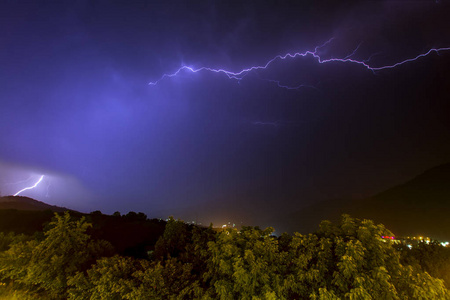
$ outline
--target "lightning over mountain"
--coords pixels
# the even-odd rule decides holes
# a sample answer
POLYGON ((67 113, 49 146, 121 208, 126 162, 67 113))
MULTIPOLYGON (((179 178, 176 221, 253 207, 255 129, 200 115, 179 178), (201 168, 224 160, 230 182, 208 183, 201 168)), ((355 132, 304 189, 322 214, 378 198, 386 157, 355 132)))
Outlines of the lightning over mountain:
POLYGON ((37 187, 42 180, 43 180, 44 176, 45 175, 41 175, 41 176, 37 182, 33 185, 32 186, 21 189, 21 190, 14 194, 14 196, 18 196, 21 193, 27 190, 33 189, 33 188, 37 187))

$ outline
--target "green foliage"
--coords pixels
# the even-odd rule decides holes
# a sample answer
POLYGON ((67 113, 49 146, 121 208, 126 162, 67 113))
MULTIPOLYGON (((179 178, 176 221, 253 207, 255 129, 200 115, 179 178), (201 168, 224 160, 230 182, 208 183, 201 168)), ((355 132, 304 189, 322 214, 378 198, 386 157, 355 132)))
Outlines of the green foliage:
POLYGON ((0 277, 2 281, 7 282, 13 282, 17 285, 24 286, 31 284, 28 279, 28 268, 31 263, 33 250, 38 246, 39 242, 35 240, 31 240, 31 241, 12 243, 8 250, 0 253, 0 277))
POLYGON ((441 280, 436 279, 409 266, 405 266, 400 263, 400 253, 388 242, 381 239, 381 235, 392 235, 381 225, 376 225, 371 221, 354 219, 344 214, 341 224, 335 225, 327 221, 322 222, 317 233, 307 235, 295 234, 292 238, 281 236, 278 241, 270 237, 271 230, 262 231, 257 228, 245 228, 239 232, 235 230, 228 230, 220 234, 215 242, 209 242, 210 257, 208 270, 205 274, 205 278, 210 280, 211 286, 207 291, 208 295, 214 298, 265 299, 272 296, 278 299, 301 299, 305 298, 320 299, 415 299, 422 297, 429 299, 446 299, 449 295, 441 280))
POLYGON ((402 256, 402 263, 411 265, 416 268, 424 271, 428 273, 432 276, 443 280, 447 288, 450 288, 450 248, 442 246, 442 245, 434 240, 430 243, 421 242, 409 249, 408 247, 400 247, 399 249, 402 256))
POLYGON ((24 242, 29 240, 32 238, 23 234, 17 235, 16 235, 12 232, 10 232, 6 234, 2 232, 0 232, 0 252, 8 250, 11 244, 20 242, 24 242))
POLYGON ((424 273, 415 272, 410 266, 403 266, 400 262, 400 255, 389 242, 381 240, 381 235, 392 235, 381 225, 374 225, 372 221, 354 219, 344 214, 340 225, 336 226, 326 221, 321 224, 318 231, 314 234, 306 235, 295 234, 291 243, 290 258, 292 263, 287 282, 289 298, 298 298, 310 297, 316 299, 332 299, 336 297, 343 299, 416 299, 418 295, 427 295, 425 299, 445 299, 449 294, 440 280, 435 279, 424 273))
MULTIPOLYGON (((117 254, 142 258, 148 258, 148 251, 154 250, 154 246, 159 237, 163 234, 166 222, 158 219, 147 219, 145 214, 131 212, 125 215, 121 215, 118 211, 112 216, 103 214, 99 211, 95 211, 89 214, 84 214, 71 211, 70 213, 72 217, 80 218, 84 216, 87 222, 92 224, 92 227, 88 228, 87 232, 94 240, 105 240, 111 243, 117 254)), ((54 216, 54 212, 49 210, 43 211, 31 211, 12 209, 0 210, 0 232, 6 234, 13 232, 16 234, 26 234, 40 240, 44 239, 43 231, 49 230, 48 225, 54 216)))
POLYGON ((69 290, 69 299, 126 299, 127 295, 130 294, 137 284, 133 275, 139 268, 139 262, 132 258, 128 257, 122 257, 117 255, 109 258, 102 258, 88 270, 86 276, 83 272, 79 272, 69 280, 69 284, 71 287, 69 290))
POLYGON ((154 256, 159 259, 167 257, 178 257, 181 253, 185 251, 185 248, 189 241, 190 237, 188 226, 184 222, 180 220, 176 220, 172 217, 170 217, 166 225, 165 230, 163 234, 158 240, 155 246, 154 256))
POLYGON ((49 227, 50 229, 45 232, 45 239, 41 241, 35 240, 13 243, 8 250, 0 253, 0 275, 4 279, 13 281, 31 289, 42 290, 47 292, 52 296, 57 297, 65 294, 68 278, 81 270, 87 270, 96 259, 106 253, 111 248, 107 243, 99 241, 92 241, 86 231, 90 224, 85 222, 83 218, 76 221, 71 220, 71 215, 67 212, 61 216, 56 213, 49 227))
POLYGON ((2 286, 2 284, 0 284, 0 300, 33 300, 46 299, 50 299, 47 295, 39 293, 33 291, 17 290, 14 289, 10 286, 2 286))
POLYGON ((60 294, 64 292, 67 287, 67 279, 81 269, 86 269, 102 254, 97 252, 99 248, 95 241, 90 241, 90 237, 85 231, 92 225, 85 222, 83 217, 77 221, 72 221, 69 213, 66 213, 62 216, 55 214, 55 218, 49 225, 53 227, 45 233, 46 238, 32 251, 32 259, 28 269, 28 277, 31 283, 39 285, 55 294, 60 294))
MULTIPOLYGON (((216 241, 217 233, 213 230, 212 225, 207 228, 193 227, 192 232, 192 237, 189 243, 186 244, 185 250, 181 255, 179 259, 185 263, 189 263, 192 267, 192 272, 196 277, 197 279, 201 279, 203 275, 208 268, 208 261, 210 257, 210 252, 208 247, 208 243, 216 241)), ((206 282, 205 286, 209 285, 206 282)))
POLYGON ((141 270, 137 271, 134 275, 140 283, 137 289, 136 289, 129 295, 128 299, 190 299, 195 298, 199 295, 197 288, 198 284, 195 280, 191 273, 192 267, 190 264, 184 264, 180 262, 175 258, 170 258, 163 262, 156 262, 143 267, 141 270))
MULTIPOLYGON (((0 235, 0 244, 3 250, 0 254, 0 280, 8 286, 28 291, 25 295, 42 295, 46 298, 94 299, 335 299, 450 299, 450 295, 442 280, 433 277, 429 274, 435 271, 431 262, 441 263, 446 261, 446 252, 441 248, 421 245, 407 253, 395 247, 392 242, 381 239, 381 235, 393 235, 382 225, 377 225, 368 220, 360 220, 344 215, 340 224, 323 221, 315 233, 304 235, 296 233, 292 236, 284 234, 278 238, 273 236, 273 228, 244 227, 240 230, 228 229, 218 232, 212 229, 186 225, 181 221, 170 218, 163 234, 156 244, 153 260, 120 256, 104 257, 108 244, 92 239, 87 232, 91 225, 83 219, 73 220, 67 212, 65 215, 56 215, 42 238, 34 239, 24 236, 0 235)), ((144 218, 136 214, 127 218, 144 218)), ((104 218, 99 213, 92 217, 104 218)))
POLYGON ((277 294, 279 299, 282 294, 281 289, 282 278, 284 267, 282 259, 278 247, 278 242, 275 238, 271 236, 273 229, 260 230, 259 228, 246 227, 239 231, 233 229, 229 229, 220 233, 215 241, 209 242, 209 253, 210 257, 209 262, 208 269, 203 278, 210 281, 211 289, 207 291, 208 295, 214 298, 227 299, 233 298, 248 299, 265 299, 277 294))
POLYGON ((115 257, 100 259, 85 275, 81 272, 77 274, 69 280, 69 284, 73 287, 69 289, 69 299, 183 299, 192 299, 198 294, 195 288, 198 284, 193 279, 191 272, 191 266, 180 262, 174 258, 170 258, 164 261, 150 262, 146 260, 138 260, 127 257, 113 256, 115 257))

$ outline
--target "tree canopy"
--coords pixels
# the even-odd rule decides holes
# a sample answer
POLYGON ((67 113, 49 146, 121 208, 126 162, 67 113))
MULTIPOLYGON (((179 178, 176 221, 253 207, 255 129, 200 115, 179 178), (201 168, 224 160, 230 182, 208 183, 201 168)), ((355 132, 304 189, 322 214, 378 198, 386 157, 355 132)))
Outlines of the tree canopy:
POLYGON ((239 230, 234 228, 219 230, 188 225, 181 221, 170 218, 164 231, 147 258, 123 256, 114 251, 109 243, 92 238, 88 233, 89 223, 84 219, 74 219, 67 213, 63 215, 56 214, 42 237, 17 236, 9 234, 0 234, 0 280, 11 289, 34 292, 36 297, 80 299, 450 299, 450 295, 443 280, 430 275, 446 278, 430 265, 437 262, 444 265, 450 261, 444 248, 426 248, 433 245, 422 245, 416 249, 402 248, 390 241, 382 239, 382 235, 392 235, 384 226, 368 220, 359 220, 343 214, 340 224, 323 221, 315 233, 274 236, 272 228, 244 227, 239 230))

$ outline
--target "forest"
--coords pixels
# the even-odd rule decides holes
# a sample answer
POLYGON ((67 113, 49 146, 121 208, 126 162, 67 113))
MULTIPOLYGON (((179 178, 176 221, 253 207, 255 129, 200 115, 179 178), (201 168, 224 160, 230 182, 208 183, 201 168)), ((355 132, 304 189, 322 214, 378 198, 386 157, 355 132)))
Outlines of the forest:
MULTIPOLYGON (((0 289, 0 299, 450 299, 450 249, 435 242, 418 244, 411 248, 380 237, 393 234, 382 225, 369 220, 361 220, 343 214, 340 223, 322 221, 315 232, 308 234, 293 233, 275 236, 273 228, 248 227, 219 229, 190 225, 171 217, 166 221, 149 219, 142 213, 116 214, 109 216, 96 212, 83 216, 74 212, 54 213, 37 218, 42 221, 49 216, 51 220, 42 224, 35 232, 20 227, 15 231, 0 223, 0 289)), ((14 215, 12 210, 4 215, 14 215)))

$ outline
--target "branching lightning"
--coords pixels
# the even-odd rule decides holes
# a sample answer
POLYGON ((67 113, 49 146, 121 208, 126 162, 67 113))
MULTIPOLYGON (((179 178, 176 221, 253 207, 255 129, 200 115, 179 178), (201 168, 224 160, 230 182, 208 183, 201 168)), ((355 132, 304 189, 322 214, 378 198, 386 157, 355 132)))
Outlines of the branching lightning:
POLYGON ((43 180, 44 176, 43 174, 39 179, 33 186, 27 187, 19 191, 15 194, 13 195, 16 196, 23 192, 27 190, 33 189, 33 188, 37 187, 38 184, 43 180))
MULTIPOLYGON (((220 68, 218 69, 207 67, 194 68, 186 65, 182 66, 173 73, 168 73, 164 74, 157 80, 149 83, 149 85, 156 85, 164 79, 175 77, 184 71, 195 73, 206 71, 216 73, 220 73, 226 75, 229 79, 233 79, 238 81, 242 80, 245 76, 254 71, 267 69, 273 62, 281 60, 294 59, 298 57, 305 57, 310 56, 314 58, 318 63, 322 64, 335 62, 340 63, 348 63, 360 65, 362 67, 373 72, 379 71, 387 69, 392 69, 404 64, 417 60, 434 52, 437 53, 450 50, 450 47, 440 48, 434 48, 430 49, 426 52, 405 60, 390 65, 376 66, 369 65, 371 58, 379 53, 372 54, 367 60, 359 60, 350 58, 355 55, 361 45, 360 44, 349 54, 342 58, 329 58, 325 59, 320 56, 319 51, 322 48, 326 46, 335 39, 331 38, 322 45, 315 47, 314 51, 309 50, 304 52, 288 53, 281 55, 277 55, 262 65, 252 66, 236 72, 220 68)), ((289 86, 281 84, 278 80, 265 80, 267 81, 276 83, 278 87, 289 89, 298 89, 304 87, 316 88, 308 85, 289 86)))

